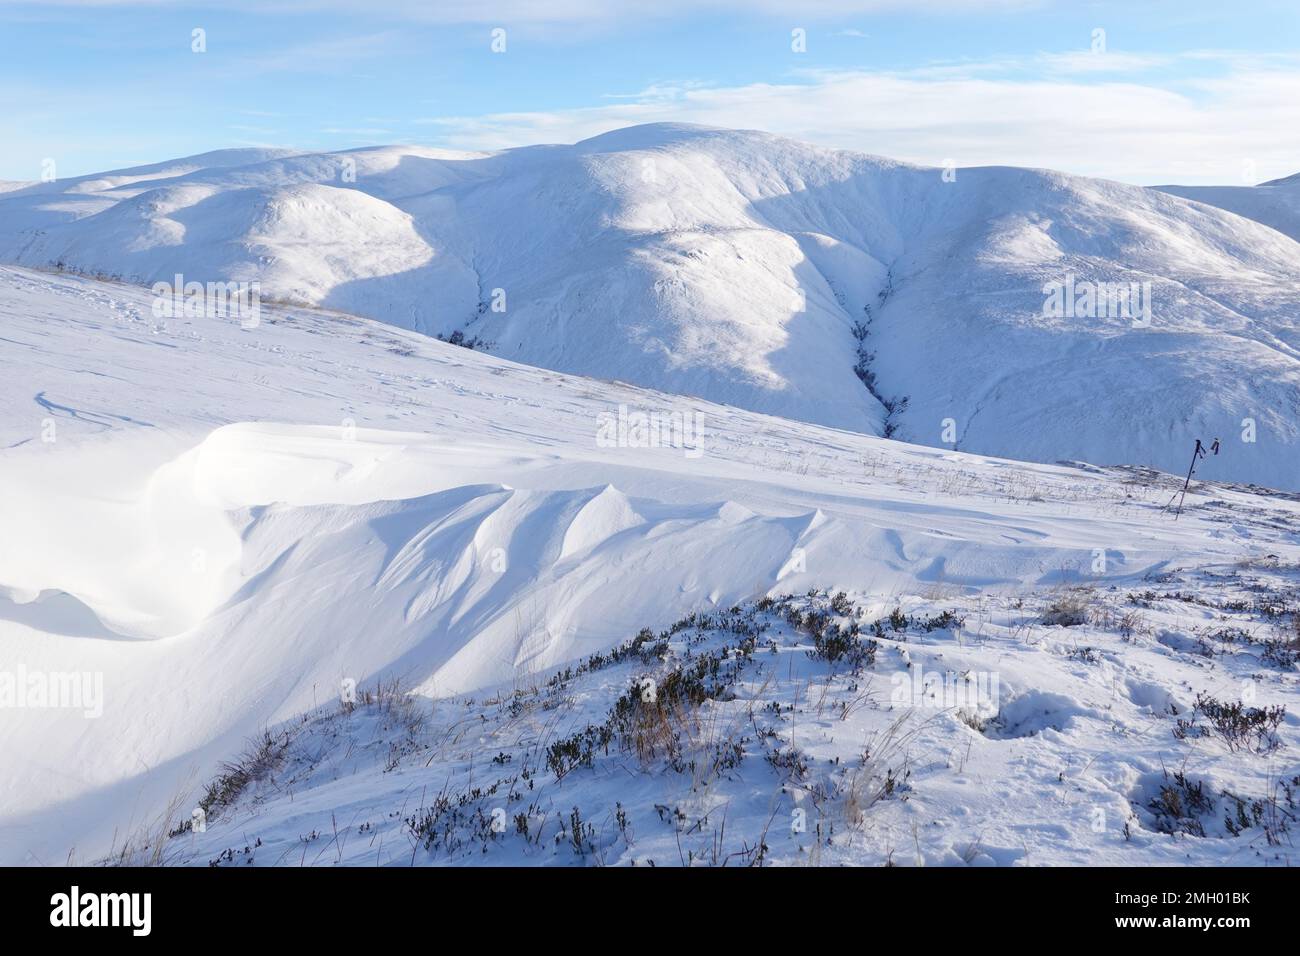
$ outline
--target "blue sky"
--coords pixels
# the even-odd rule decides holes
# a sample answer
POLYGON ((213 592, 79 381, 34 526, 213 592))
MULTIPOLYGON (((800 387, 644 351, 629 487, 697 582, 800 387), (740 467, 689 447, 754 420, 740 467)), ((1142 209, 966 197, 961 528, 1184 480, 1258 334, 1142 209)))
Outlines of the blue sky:
POLYGON ((345 2, 341 0, 234 0, 214 5, 147 0, 0 0, 0 179, 37 179, 44 159, 54 159, 61 178, 232 146, 269 144, 317 151, 396 142, 475 149, 570 141, 631 123, 669 120, 763 129, 830 146, 858 149, 914 162, 1043 166, 1143 183, 1252 183, 1300 172, 1300 9, 1294 1, 1072 2, 1013 0, 813 0, 801 4, 760 0, 665 0, 644 4, 567 0, 345 2), (505 52, 492 52, 494 28, 505 29, 505 52), (206 52, 192 52, 194 29, 205 30, 206 52), (791 49, 794 29, 806 31, 806 51, 791 49), (1104 49, 1094 49, 1096 29, 1104 30, 1104 49))

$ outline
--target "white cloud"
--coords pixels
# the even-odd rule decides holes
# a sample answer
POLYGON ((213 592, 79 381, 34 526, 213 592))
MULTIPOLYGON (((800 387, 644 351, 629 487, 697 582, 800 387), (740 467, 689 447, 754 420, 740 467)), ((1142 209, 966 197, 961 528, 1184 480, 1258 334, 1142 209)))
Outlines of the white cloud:
POLYGON ((336 136, 342 136, 372 138, 390 136, 392 131, 384 128, 370 127, 326 127, 319 130, 321 134, 336 136))
POLYGON ((1137 72, 1171 64, 1177 59, 1173 56, 1114 52, 1071 51, 1060 53, 1040 54, 1035 60, 1044 70, 1070 74, 1137 72))
MULTIPOLYGON (((1034 77, 1003 76, 981 64, 906 72, 840 72, 809 76, 796 82, 701 88, 660 86, 641 99, 562 111, 509 113, 431 120, 443 130, 440 142, 462 149, 492 149, 545 142, 571 142, 627 125, 651 122, 688 122, 738 128, 756 128, 828 146, 856 149, 912 162, 937 165, 950 157, 960 165, 1011 165, 1049 168, 1140 183, 1239 183, 1243 161, 1252 160, 1262 180, 1287 175, 1300 170, 1300 125, 1294 122, 1294 103, 1300 100, 1300 61, 1260 66, 1231 61, 1223 76, 1165 85, 1153 80, 1073 75, 1077 70, 1041 70, 1034 77)), ((1165 58, 1133 55, 1127 60, 1130 71, 1160 66, 1165 58)))

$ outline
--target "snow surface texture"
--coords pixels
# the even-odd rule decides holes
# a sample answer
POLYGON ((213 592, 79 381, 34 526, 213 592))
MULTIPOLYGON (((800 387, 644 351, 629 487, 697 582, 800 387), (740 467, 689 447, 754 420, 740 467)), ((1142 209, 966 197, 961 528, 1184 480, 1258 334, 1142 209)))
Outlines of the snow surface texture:
POLYGON ((928 169, 749 132, 654 124, 619 130, 577 144, 475 154, 393 146, 305 156, 265 150, 228 150, 152 166, 42 184, 0 193, 0 260, 44 268, 53 264, 140 281, 260 281, 264 296, 346 311, 429 334, 478 338, 497 355, 541 367, 622 381, 809 422, 1017 459, 1142 464, 1182 472, 1195 439, 1224 438, 1226 452, 1212 463, 1216 478, 1300 488, 1300 247, 1294 236, 1295 185, 1192 197, 1047 171, 1010 168, 928 169), (1151 327, 1135 329, 1129 317, 1044 316, 1045 284, 1077 282, 1150 283, 1151 327), (854 373, 861 350, 873 380, 869 391, 854 373), (1244 419, 1253 419, 1257 442, 1239 441, 1244 419))
MULTIPOLYGON (((770 595, 847 590, 864 640, 897 607, 912 620, 879 636, 874 663, 815 660, 808 627, 762 612, 774 627, 713 703, 698 703, 679 730, 688 738, 722 746, 705 782, 736 801, 724 855, 755 863, 755 843, 769 830, 764 862, 1278 862, 1289 798, 1277 788, 1297 775, 1297 671, 1284 635, 1294 625, 1300 505, 1292 496, 1195 483, 1178 521, 1165 508, 1180 481, 1143 470, 1019 463, 905 444, 525 366, 375 322, 304 308, 264 307, 262 322, 155 318, 147 289, 5 267, 0 269, 0 675, 96 673, 103 679, 98 716, 80 707, 7 707, 0 722, 0 862, 157 856, 173 862, 719 862, 705 851, 721 818, 700 790, 703 756, 651 749, 643 761, 615 736, 579 768, 547 765, 550 745, 602 724, 629 681, 668 671, 696 651, 690 630, 677 632, 663 650, 545 688, 557 670, 693 613, 716 613, 770 595), (939 668, 1000 674, 1001 700, 968 720, 953 709, 890 702, 892 675, 939 668), (1200 694, 1288 710, 1275 732, 1249 749, 1173 731, 1200 694), (664 448, 599 440, 612 417, 655 412, 691 417, 695 441, 664 448), (528 837, 483 854, 468 816, 501 808, 532 817, 528 837), (1202 780, 1214 812, 1164 813, 1162 766, 1202 780), (749 711, 773 709, 743 734, 690 736, 714 708, 731 727, 749 711), (268 729, 274 737, 245 780, 221 767, 268 729), (157 839, 204 800, 212 818, 206 831, 157 839), (472 791, 528 768, 517 801, 472 791), (1236 835, 1220 822, 1230 792, 1252 802, 1236 835), (367 702, 378 681, 398 680, 417 693, 367 702), (602 829, 599 858, 572 809, 602 829), (339 688, 353 680, 362 696, 346 713, 339 688), (1226 613, 1248 637, 1215 636, 1226 613), (633 816, 631 839, 616 826, 617 803, 633 816), (820 847, 819 826, 854 840, 820 847), (796 831, 790 815, 804 807, 807 827, 796 831)), ((728 678, 741 634, 698 629, 698 653, 729 643, 718 678, 728 678)))

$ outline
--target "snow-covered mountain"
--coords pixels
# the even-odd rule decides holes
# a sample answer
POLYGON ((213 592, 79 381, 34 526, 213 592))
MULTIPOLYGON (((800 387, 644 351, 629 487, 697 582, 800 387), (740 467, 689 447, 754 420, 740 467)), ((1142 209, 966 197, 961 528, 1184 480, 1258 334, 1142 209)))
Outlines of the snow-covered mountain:
POLYGON ((1182 186, 1172 185, 1155 187, 1164 192, 1223 209, 1264 224, 1300 242, 1300 173, 1291 176, 1251 186, 1182 186))
POLYGON ((744 862, 1093 863, 1285 863, 1296 812, 1298 504, 1294 496, 1195 482, 1181 518, 1164 509, 1182 481, 1145 471, 1021 463, 911 445, 521 365, 356 317, 267 304, 257 328, 214 318, 155 319, 147 289, 0 267, 0 863, 49 864, 119 852, 129 861, 297 864, 744 862), (1222 740, 1198 698, 1236 702, 1247 686, 1254 709, 1285 708, 1263 738, 1222 740), (651 446, 616 424, 656 413, 690 423, 689 441, 651 446), (618 708, 649 677, 673 708, 618 708), (984 674, 983 697, 957 707, 942 688, 984 674), (1210 802, 1174 812, 1189 786, 1210 802), (208 812, 204 831, 187 830, 195 806, 208 812), (652 637, 611 657, 646 627, 652 637))
MULTIPOLYGON (((429 334, 480 339, 496 355, 546 368, 630 383, 820 424, 968 451, 1042 461, 1068 459, 1185 469, 1194 438, 1223 438, 1223 452, 1210 466, 1215 477, 1300 488, 1300 246, 1283 226, 1288 213, 1241 207, 1250 218, 1164 192, 1045 171, 1008 168, 928 169, 749 132, 656 124, 625 129, 575 144, 473 154, 393 146, 320 155, 238 149, 0 193, 0 259, 42 268, 55 264, 137 280, 258 280, 265 298, 321 305, 429 334), (1056 314, 1045 308, 1052 285, 1131 284, 1150 303, 1149 324, 1074 300, 1056 314)), ((1287 190, 1281 185, 1251 193, 1266 207, 1287 190)))

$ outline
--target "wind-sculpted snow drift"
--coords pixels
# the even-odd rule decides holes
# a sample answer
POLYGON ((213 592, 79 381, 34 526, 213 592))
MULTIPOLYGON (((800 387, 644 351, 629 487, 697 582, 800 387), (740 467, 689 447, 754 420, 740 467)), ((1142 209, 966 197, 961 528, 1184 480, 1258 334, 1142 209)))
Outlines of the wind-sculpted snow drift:
POLYGON ((1143 464, 1180 472, 1196 438, 1222 438, 1225 451, 1212 465, 1216 477, 1300 488, 1300 253, 1279 186, 1220 203, 1251 218, 1153 190, 1039 170, 1009 168, 927 169, 851 152, 820 149, 759 133, 659 125, 625 129, 578 143, 480 154, 389 146, 322 155, 235 149, 136 169, 20 188, 0 194, 0 258, 26 265, 100 271, 139 281, 257 281, 265 298, 322 305, 430 334, 477 339, 497 355, 547 368, 614 379, 819 424, 1027 460, 1143 464), (1044 307, 1053 283, 1090 290, 1054 315, 1044 307), (1132 315, 1105 306, 1115 292, 1134 288, 1151 308, 1132 315))

